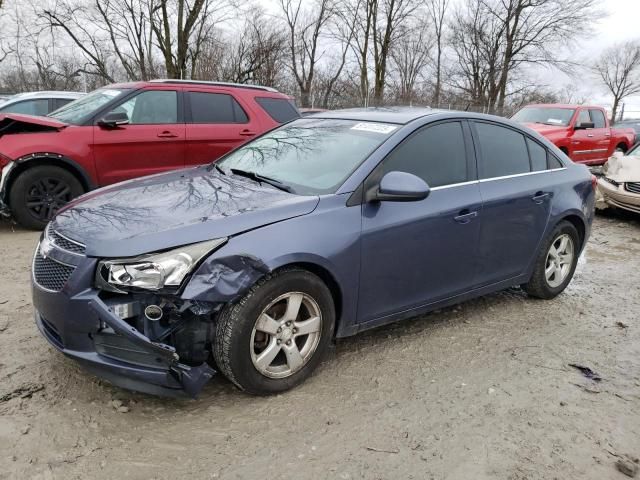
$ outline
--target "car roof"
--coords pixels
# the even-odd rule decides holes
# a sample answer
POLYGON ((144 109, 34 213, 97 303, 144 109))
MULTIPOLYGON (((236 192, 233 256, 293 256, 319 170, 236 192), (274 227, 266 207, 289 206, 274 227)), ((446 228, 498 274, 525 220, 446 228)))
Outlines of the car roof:
POLYGON ((551 103, 546 104, 530 104, 525 106, 524 108, 529 107, 542 107, 551 108, 572 109, 579 108, 599 109, 603 109, 603 107, 595 105, 583 105, 571 104, 551 103))
POLYGON ((406 124, 419 118, 442 112, 439 110, 435 110, 428 107, 369 107, 367 108, 357 108, 327 111, 307 116, 304 118, 321 118, 368 121, 375 122, 402 124, 406 124))
POLYGON ((227 82, 193 80, 168 79, 153 79, 155 80, 118 83, 105 86, 104 88, 142 88, 149 85, 160 84, 195 85, 236 88, 250 90, 258 90, 273 93, 281 93, 276 89, 270 87, 258 85, 242 84, 227 82))
POLYGON ((49 98, 67 98, 76 99, 86 94, 82 92, 64 91, 38 91, 36 92, 30 92, 20 93, 9 97, 8 101, 15 101, 28 99, 49 98))

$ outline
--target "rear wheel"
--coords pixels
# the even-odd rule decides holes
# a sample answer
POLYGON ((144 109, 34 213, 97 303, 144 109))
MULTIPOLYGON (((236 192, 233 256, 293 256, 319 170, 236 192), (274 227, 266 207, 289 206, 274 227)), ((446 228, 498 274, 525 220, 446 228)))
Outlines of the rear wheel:
POLYGON ((563 291, 572 279, 577 264, 581 239, 574 225, 567 221, 561 221, 546 238, 537 259, 533 274, 529 283, 523 285, 524 290, 532 296, 545 299, 553 298, 563 291))
POLYGON ((308 271, 297 269, 280 271, 260 281, 239 303, 228 305, 217 318, 214 342, 214 358, 217 366, 233 383, 246 392, 260 395, 276 393, 292 388, 307 378, 320 362, 333 335, 335 312, 332 296, 323 281, 308 271))
POLYGON ((70 172, 59 167, 46 165, 30 168, 21 173, 12 185, 9 195, 9 205, 16 221, 24 227, 32 229, 43 229, 49 221, 61 207, 72 199, 84 193, 84 189, 78 179, 70 172))

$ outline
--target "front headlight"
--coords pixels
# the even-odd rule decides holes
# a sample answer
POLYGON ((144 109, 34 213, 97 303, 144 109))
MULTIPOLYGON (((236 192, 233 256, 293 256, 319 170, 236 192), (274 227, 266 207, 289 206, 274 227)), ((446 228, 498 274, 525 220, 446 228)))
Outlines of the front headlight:
POLYGON ((99 262, 97 272, 97 280, 99 285, 119 288, 133 287, 157 291, 162 289, 180 286, 185 277, 202 258, 226 242, 227 238, 222 238, 184 246, 166 252, 147 254, 135 258, 115 259, 110 259, 99 262))

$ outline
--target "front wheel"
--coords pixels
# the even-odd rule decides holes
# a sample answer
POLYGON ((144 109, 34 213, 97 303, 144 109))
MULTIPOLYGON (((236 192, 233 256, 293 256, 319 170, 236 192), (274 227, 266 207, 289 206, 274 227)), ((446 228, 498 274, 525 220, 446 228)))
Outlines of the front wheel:
POLYGON ((29 168, 21 173, 13 183, 9 195, 9 203, 13 216, 19 224, 27 228, 39 230, 43 229, 59 209, 72 199, 84 193, 82 185, 74 175, 63 168, 47 165, 29 168))
POLYGON ((238 303, 229 305, 223 309, 216 322, 213 354, 216 364, 223 374, 241 389, 249 393, 261 395, 275 393, 290 389, 307 378, 319 364, 332 338, 335 320, 335 308, 331 294, 322 280, 310 272, 299 269, 290 269, 278 272, 259 281, 238 303))
POLYGON ((545 299, 553 298, 562 292, 572 279, 577 264, 580 247, 580 237, 574 225, 566 221, 561 221, 546 238, 537 259, 531 280, 523 286, 524 290, 532 296, 545 299))

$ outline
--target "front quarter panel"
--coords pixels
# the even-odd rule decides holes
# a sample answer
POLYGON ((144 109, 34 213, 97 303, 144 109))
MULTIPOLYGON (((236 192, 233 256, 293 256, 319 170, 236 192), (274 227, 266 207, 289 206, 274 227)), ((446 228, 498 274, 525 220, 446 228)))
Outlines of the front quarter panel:
POLYGON ((360 245, 361 215, 359 207, 345 207, 349 195, 332 195, 321 198, 318 208, 312 213, 250 231, 231 238, 227 243, 204 261, 192 276, 181 295, 185 299, 222 303, 238 301, 261 277, 282 267, 295 264, 312 269, 320 269, 329 274, 338 287, 339 303, 342 307, 339 316, 336 331, 338 336, 348 335, 355 332, 357 297, 357 285, 360 267, 360 245))

